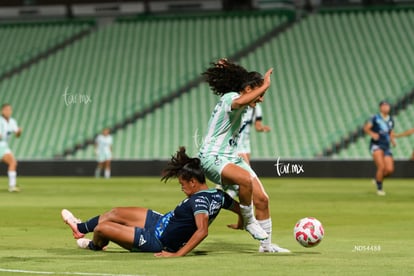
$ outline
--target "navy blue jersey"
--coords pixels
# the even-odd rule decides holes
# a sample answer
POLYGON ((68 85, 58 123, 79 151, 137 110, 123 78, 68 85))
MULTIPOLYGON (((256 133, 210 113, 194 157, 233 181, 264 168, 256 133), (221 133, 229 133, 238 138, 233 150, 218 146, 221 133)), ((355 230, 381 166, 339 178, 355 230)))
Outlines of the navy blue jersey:
POLYGON ((379 134, 379 139, 374 141, 371 137, 371 145, 375 145, 379 146, 384 149, 386 149, 390 148, 391 134, 392 129, 393 130, 394 126, 394 122, 392 117, 390 116, 384 119, 381 115, 382 114, 377 114, 371 118, 371 123, 372 125, 371 130, 374 132, 379 134))
POLYGON ((211 189, 198 192, 182 201, 174 210, 166 214, 158 221, 156 229, 156 234, 166 250, 174 252, 178 251, 191 237, 197 229, 195 218, 196 214, 208 214, 209 224, 216 218, 221 208, 230 209, 235 202, 232 198, 221 190, 211 189))

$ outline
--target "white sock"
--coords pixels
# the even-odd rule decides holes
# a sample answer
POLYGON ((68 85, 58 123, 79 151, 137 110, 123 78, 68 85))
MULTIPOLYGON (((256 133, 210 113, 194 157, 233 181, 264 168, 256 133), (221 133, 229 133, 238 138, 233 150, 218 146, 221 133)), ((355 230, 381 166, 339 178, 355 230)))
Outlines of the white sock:
POLYGON ((255 222, 256 219, 255 218, 253 212, 253 205, 251 204, 248 206, 247 206, 240 204, 240 208, 241 214, 242 216, 244 221, 244 225, 247 225, 255 222))
POLYGON ((98 178, 99 178, 101 173, 101 169, 100 168, 96 168, 95 173, 95 177, 98 178))
POLYGON ((104 174, 105 178, 110 178, 111 174, 111 171, 107 169, 104 171, 104 174))
POLYGON ((271 244, 272 225, 272 221, 271 218, 267 218, 269 219, 262 220, 258 220, 259 225, 261 226, 264 231, 270 236, 267 239, 260 241, 261 246, 264 247, 269 247, 271 244))
POLYGON ((12 188, 16 187, 16 178, 17 174, 16 171, 8 171, 9 185, 10 188, 12 188))

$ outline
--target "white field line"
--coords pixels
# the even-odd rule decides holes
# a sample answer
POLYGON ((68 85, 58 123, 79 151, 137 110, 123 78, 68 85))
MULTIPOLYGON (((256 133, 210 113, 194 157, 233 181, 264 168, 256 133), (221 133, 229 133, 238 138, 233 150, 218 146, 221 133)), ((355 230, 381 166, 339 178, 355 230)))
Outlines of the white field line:
POLYGON ((25 274, 30 274, 51 275, 74 275, 95 276, 141 276, 143 275, 131 274, 118 274, 98 273, 77 272, 62 272, 42 271, 32 271, 28 270, 8 269, 0 268, 0 272, 18 273, 25 274))

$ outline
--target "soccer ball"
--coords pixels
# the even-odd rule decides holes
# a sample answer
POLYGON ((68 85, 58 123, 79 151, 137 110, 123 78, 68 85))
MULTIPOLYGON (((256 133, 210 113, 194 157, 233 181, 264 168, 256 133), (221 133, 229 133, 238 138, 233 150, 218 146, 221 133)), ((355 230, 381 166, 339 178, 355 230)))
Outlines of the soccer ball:
POLYGON ((307 247, 313 247, 319 244, 322 240, 324 236, 324 229, 320 221, 315 218, 311 217, 301 218, 295 225, 294 230, 294 237, 302 246, 307 247))

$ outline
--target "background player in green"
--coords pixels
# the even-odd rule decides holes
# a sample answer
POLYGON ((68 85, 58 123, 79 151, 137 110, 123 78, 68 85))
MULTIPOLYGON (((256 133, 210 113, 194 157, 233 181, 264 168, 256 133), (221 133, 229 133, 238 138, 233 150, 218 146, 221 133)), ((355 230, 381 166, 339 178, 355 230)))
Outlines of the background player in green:
POLYGON ((262 115, 262 109, 260 104, 256 104, 255 108, 248 107, 246 112, 243 116, 243 122, 245 126, 241 134, 239 143, 238 144, 238 153, 246 162, 246 163, 250 165, 251 149, 250 137, 251 131, 251 127, 254 126, 254 129, 258 132, 270 132, 270 127, 266 125, 263 125, 262 120, 263 116, 262 115))
POLYGON ((98 161, 97 167, 95 171, 95 177, 101 177, 101 172, 104 168, 104 174, 105 178, 110 178, 111 174, 111 169, 112 149, 113 139, 110 133, 110 128, 104 128, 102 133, 98 135, 95 141, 95 150, 97 158, 97 163, 98 161))
POLYGON ((20 188, 16 186, 16 181, 17 171, 16 173, 17 166, 17 162, 13 154, 8 145, 8 141, 13 134, 17 137, 20 137, 22 130, 18 125, 15 119, 11 117, 12 115, 12 107, 9 103, 4 103, 1 108, 0 129, 0 154, 2 161, 8 165, 9 192, 19 192, 20 188))

